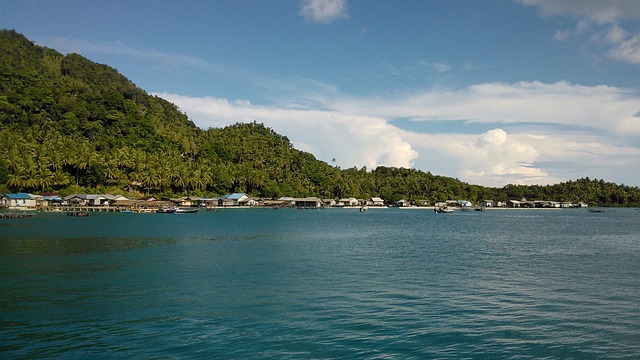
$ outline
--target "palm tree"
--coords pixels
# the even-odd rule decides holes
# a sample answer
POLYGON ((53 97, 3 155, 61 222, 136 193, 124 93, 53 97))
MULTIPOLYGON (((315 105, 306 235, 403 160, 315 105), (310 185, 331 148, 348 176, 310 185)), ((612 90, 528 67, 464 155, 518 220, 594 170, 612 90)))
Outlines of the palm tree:
POLYGON ((177 191, 182 191, 186 188, 187 184, 188 173, 187 169, 185 165, 181 163, 172 173, 171 183, 177 191))
POLYGON ((65 186, 71 183, 70 179, 68 174, 59 170, 58 170, 53 173, 52 181, 53 179, 53 185, 56 186, 65 186))
POLYGON ((25 186, 25 179, 23 175, 18 173, 11 173, 8 175, 8 179, 7 184, 12 190, 16 191, 24 188, 25 186))

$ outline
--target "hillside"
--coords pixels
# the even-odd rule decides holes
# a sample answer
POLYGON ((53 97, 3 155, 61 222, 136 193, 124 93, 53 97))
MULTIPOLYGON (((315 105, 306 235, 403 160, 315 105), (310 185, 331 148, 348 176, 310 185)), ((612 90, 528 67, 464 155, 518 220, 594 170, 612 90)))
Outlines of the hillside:
POLYGON ((77 54, 63 55, 54 50, 38 46, 14 31, 2 30, 0 34, 0 193, 21 191, 70 193, 75 192, 129 192, 135 194, 152 193, 162 196, 185 195, 217 195, 233 192, 243 192, 262 197, 297 196, 316 196, 326 198, 355 197, 364 198, 379 196, 390 202, 401 199, 438 201, 457 198, 469 199, 475 202, 485 199, 503 200, 509 197, 574 201, 585 201, 595 204, 619 206, 640 204, 640 189, 587 179, 550 186, 509 186, 499 189, 470 185, 455 179, 415 170, 381 167, 369 171, 363 168, 340 169, 318 160, 311 154, 296 150, 287 138, 258 123, 236 124, 220 129, 199 130, 174 104, 148 94, 109 66, 97 64, 77 54))

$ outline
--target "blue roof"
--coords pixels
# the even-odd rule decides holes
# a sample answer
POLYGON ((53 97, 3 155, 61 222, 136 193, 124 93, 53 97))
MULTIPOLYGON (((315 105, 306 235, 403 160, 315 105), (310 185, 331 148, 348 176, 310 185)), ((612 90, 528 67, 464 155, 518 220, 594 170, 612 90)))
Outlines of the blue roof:
POLYGON ((31 195, 30 195, 26 193, 16 193, 14 194, 6 194, 5 196, 9 198, 10 199, 31 199, 31 195))
POLYGON ((244 196, 247 196, 243 193, 232 193, 234 194, 229 194, 225 195, 225 198, 228 199, 234 200, 238 200, 244 196))

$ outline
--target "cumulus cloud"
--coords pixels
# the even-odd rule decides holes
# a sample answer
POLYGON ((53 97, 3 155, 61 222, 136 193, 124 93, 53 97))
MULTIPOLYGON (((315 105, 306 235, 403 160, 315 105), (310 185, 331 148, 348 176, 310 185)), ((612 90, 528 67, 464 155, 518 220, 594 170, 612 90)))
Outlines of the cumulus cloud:
POLYGON ((328 23, 340 18, 348 18, 346 0, 303 0, 300 13, 305 19, 313 22, 328 23))
POLYGON ((640 162, 640 148, 632 145, 617 145, 610 137, 572 132, 565 133, 545 131, 540 129, 508 132, 499 127, 480 134, 441 133, 431 134, 407 133, 405 138, 414 145, 420 156, 416 161, 416 167, 423 169, 428 169, 434 173, 457 177, 469 183, 500 187, 509 184, 551 184, 584 177, 599 178, 617 182, 625 182, 637 175, 636 164, 640 162))
POLYGON ((480 134, 439 133, 435 134, 421 134, 417 133, 407 134, 407 138, 410 142, 415 143, 418 150, 426 154, 420 158, 419 165, 428 167, 439 172, 444 171, 448 172, 450 176, 455 176, 470 183, 494 186, 502 186, 509 183, 518 184, 545 184, 557 182, 557 178, 552 177, 545 171, 534 164, 540 156, 538 150, 526 141, 518 139, 499 127, 480 134))

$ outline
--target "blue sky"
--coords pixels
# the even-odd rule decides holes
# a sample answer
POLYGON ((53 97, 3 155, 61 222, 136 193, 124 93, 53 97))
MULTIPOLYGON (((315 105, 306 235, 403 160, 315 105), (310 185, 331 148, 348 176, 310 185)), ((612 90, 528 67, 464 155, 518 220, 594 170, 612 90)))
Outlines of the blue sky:
POLYGON ((635 0, 584 0, 352 1, 348 0, 210 1, 0 1, 0 27, 18 31, 39 44, 67 53, 77 52, 94 61, 110 65, 145 90, 177 104, 200 128, 221 127, 238 122, 258 121, 289 137, 296 147, 343 168, 384 165, 411 167, 481 185, 546 184, 589 177, 640 187, 640 2, 635 0))

